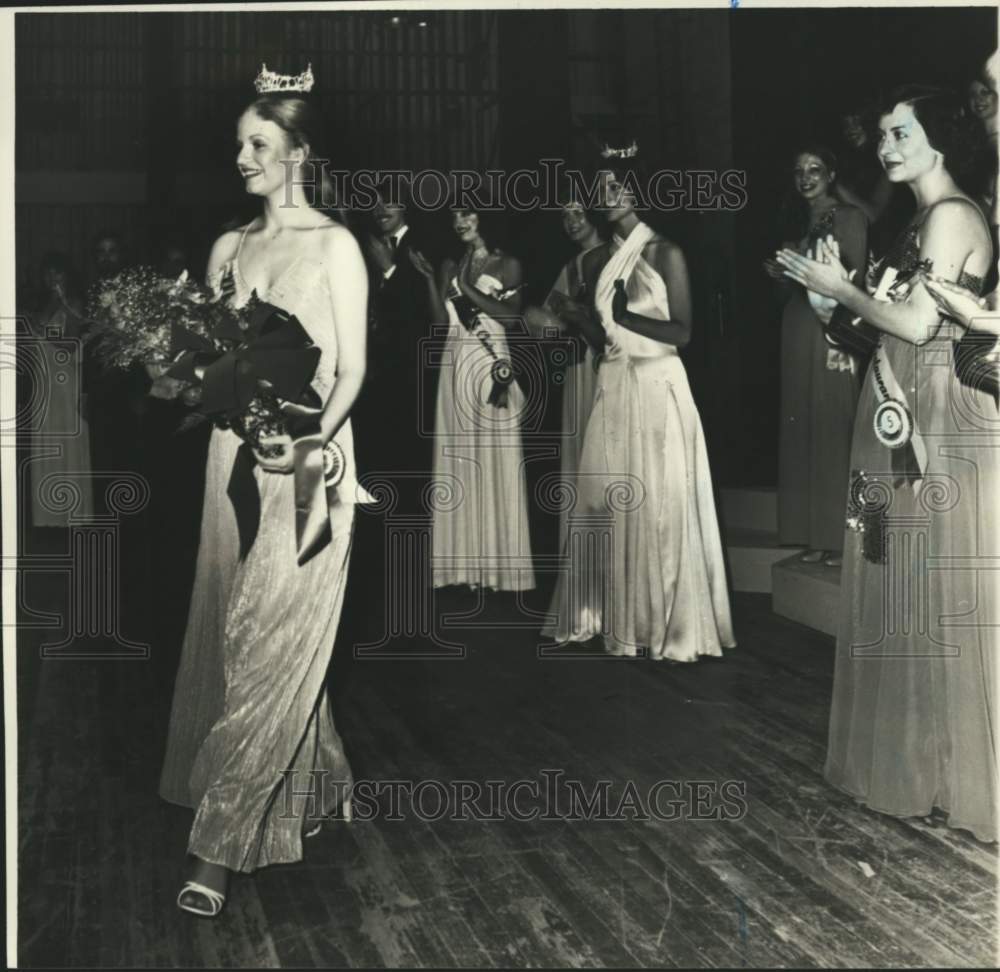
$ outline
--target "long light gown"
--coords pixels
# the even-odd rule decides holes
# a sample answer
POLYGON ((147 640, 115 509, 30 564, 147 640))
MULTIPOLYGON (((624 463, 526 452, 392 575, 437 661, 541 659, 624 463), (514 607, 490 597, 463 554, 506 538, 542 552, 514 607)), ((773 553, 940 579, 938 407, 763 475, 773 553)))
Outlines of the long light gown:
POLYGON ((593 408, 587 427, 578 477, 578 505, 570 522, 566 569, 560 576, 551 612, 556 616, 542 631, 559 642, 584 641, 600 635, 609 654, 634 656, 645 650, 652 658, 691 662, 701 655, 722 655, 721 648, 735 645, 709 466, 701 424, 677 348, 628 331, 614 322, 611 306, 615 279, 625 279, 629 310, 648 317, 669 321, 669 304, 665 281, 642 257, 643 247, 655 234, 641 222, 624 242, 612 239, 613 253, 598 282, 594 301, 607 334, 608 349, 600 366, 593 408))
MULTIPOLYGON (((236 519, 226 490, 240 440, 232 431, 214 430, 209 450, 204 509, 194 591, 176 685, 160 793, 165 800, 197 808, 188 851, 202 859, 241 871, 302 859, 302 816, 331 813, 350 790, 352 775, 332 715, 324 683, 342 607, 352 535, 354 503, 370 500, 356 481, 351 425, 348 419, 335 436, 348 464, 329 515, 333 539, 300 568, 296 561, 294 477, 254 469, 261 500, 260 529, 244 561, 240 561, 236 519), (306 795, 312 789, 317 801, 311 806, 306 795)), ((313 386, 325 401, 335 383, 338 349, 325 266, 312 256, 296 260, 261 298, 296 316, 322 353, 313 386)), ((237 304, 250 296, 236 255, 233 264, 237 304)))
MULTIPOLYGON (((436 408, 432 490, 432 561, 433 586, 465 585, 507 591, 529 590, 535 586, 530 544, 521 421, 528 400, 515 380, 509 387, 506 408, 488 403, 493 382, 490 374, 496 359, 486 350, 487 341, 498 358, 509 360, 510 352, 505 327, 485 314, 479 314, 473 331, 466 330, 451 299, 446 301, 450 323, 441 365, 436 408)), ((482 273, 474 284, 480 292, 496 296, 503 291, 502 281, 482 273)))
MULTIPOLYGON (((997 732, 997 653, 1000 649, 1000 587, 995 565, 1000 557, 1000 415, 990 394, 961 385, 954 369, 952 343, 960 334, 944 324, 930 342, 917 346, 883 333, 883 382, 891 370, 908 402, 926 457, 922 474, 915 450, 890 450, 875 437, 873 418, 881 397, 871 365, 858 404, 851 460, 854 473, 863 471, 871 483, 868 499, 890 503, 884 511, 884 555, 878 557, 871 519, 860 533, 855 520, 845 532, 839 627, 825 777, 874 810, 900 816, 924 816, 936 807, 947 813, 949 826, 967 829, 983 841, 996 841, 1000 765, 997 732)), ((919 222, 909 227, 868 280, 872 291, 886 265, 905 271, 919 260, 919 222)), ((983 281, 964 273, 958 283, 978 291, 983 281)))
POLYGON ((74 336, 79 333, 79 324, 69 319, 73 309, 56 308, 35 326, 42 339, 39 343, 44 365, 44 407, 33 413, 31 480, 32 485, 31 520, 34 526, 67 527, 70 515, 59 501, 66 484, 70 484, 75 497, 72 512, 74 518, 93 517, 94 503, 91 477, 92 465, 88 419, 83 408, 81 360, 80 347, 74 336))
MULTIPOLYGON (((593 353, 588 344, 574 362, 567 366, 563 374, 560 451, 560 472, 563 485, 574 489, 581 458, 586 427, 591 412, 597 381, 593 353)), ((572 300, 580 300, 584 289, 582 262, 585 254, 591 251, 592 247, 580 252, 564 266, 545 301, 546 308, 556 292, 572 300)), ((561 511, 559 529, 559 548, 563 550, 568 532, 568 514, 570 504, 566 503, 561 511)))
MULTIPOLYGON (((849 476, 849 461, 855 409, 859 390, 858 363, 847 354, 828 345, 823 327, 808 301, 805 289, 796 284, 787 284, 792 289, 782 314, 781 365, 781 403, 778 499, 778 531, 780 544, 804 545, 815 550, 839 551, 843 539, 844 495, 849 476)), ((867 261, 867 226, 863 212, 852 206, 836 206, 827 212, 799 246, 802 253, 810 250, 817 240, 832 234, 839 244, 842 260, 848 270, 863 271, 867 261)))

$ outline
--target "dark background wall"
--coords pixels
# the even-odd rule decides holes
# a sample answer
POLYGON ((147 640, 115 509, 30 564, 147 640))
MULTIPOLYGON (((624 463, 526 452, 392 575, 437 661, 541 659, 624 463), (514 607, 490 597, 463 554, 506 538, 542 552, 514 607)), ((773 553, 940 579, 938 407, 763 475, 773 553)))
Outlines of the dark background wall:
MULTIPOLYGON (((749 205, 739 214, 680 212, 650 220, 684 245, 695 286, 697 336, 684 355, 706 428, 716 479, 727 484, 770 484, 776 475, 778 317, 759 263, 772 246, 775 208, 788 179, 788 152, 803 132, 833 138, 837 108, 899 80, 925 79, 961 85, 996 45, 996 12, 989 8, 895 8, 879 11, 860 8, 832 10, 433 11, 393 24, 387 12, 360 12, 19 14, 16 18, 17 280, 27 289, 44 250, 63 249, 88 273, 92 235, 105 226, 125 233, 133 258, 146 258, 168 232, 184 236, 199 269, 220 224, 253 212, 234 170, 233 126, 262 60, 281 72, 297 71, 312 61, 326 117, 333 123, 333 164, 342 168, 517 168, 551 155, 578 166, 591 158, 594 141, 637 139, 653 168, 748 171, 749 205)), ((552 214, 524 214, 510 220, 510 248, 523 258, 533 297, 542 294, 569 253, 552 214)), ((444 216, 432 221, 445 241, 444 216)))

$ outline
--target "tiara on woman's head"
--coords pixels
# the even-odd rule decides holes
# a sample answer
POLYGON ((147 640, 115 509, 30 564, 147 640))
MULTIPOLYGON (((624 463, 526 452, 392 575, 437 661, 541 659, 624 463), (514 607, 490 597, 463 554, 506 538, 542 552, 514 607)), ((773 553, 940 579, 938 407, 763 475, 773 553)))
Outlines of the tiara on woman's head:
POLYGON ((625 148, 612 148, 606 144, 600 153, 604 159, 615 158, 626 159, 635 157, 638 153, 638 145, 634 139, 632 144, 625 148))
POLYGON ((311 62, 307 67, 306 71, 297 76, 287 75, 282 75, 267 69, 266 63, 262 63, 261 69, 255 81, 256 91, 260 94, 275 92, 310 92, 315 80, 312 71, 311 62))

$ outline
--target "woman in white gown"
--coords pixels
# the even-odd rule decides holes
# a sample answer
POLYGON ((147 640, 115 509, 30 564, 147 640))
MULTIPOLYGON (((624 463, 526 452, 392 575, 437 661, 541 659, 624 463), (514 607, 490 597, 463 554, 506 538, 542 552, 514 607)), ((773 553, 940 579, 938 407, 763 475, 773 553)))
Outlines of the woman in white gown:
POLYGON ((602 173, 602 201, 614 232, 609 244, 584 259, 585 276, 596 279, 594 302, 597 319, 592 325, 607 347, 600 363, 593 409, 586 430, 578 480, 578 502, 570 521, 566 569, 560 577, 553 605, 554 618, 542 632, 561 642, 586 641, 599 635, 608 653, 690 662, 704 655, 720 656, 723 648, 735 645, 708 459, 700 421, 678 352, 690 338, 691 312, 688 276, 682 251, 639 219, 627 180, 628 165, 614 159, 602 173))
POLYGON ((249 193, 262 197, 264 212, 241 230, 225 233, 215 244, 209 262, 209 279, 217 282, 230 270, 238 305, 253 293, 297 317, 322 353, 312 386, 324 403, 318 436, 341 446, 347 468, 329 510, 330 540, 300 567, 297 555, 295 482, 290 438, 278 437, 261 445, 281 447, 277 459, 257 453, 253 474, 260 497, 259 529, 249 551, 240 560, 237 521, 226 489, 241 442, 232 431, 214 431, 209 454, 203 520, 196 579, 175 694, 160 795, 196 809, 188 850, 195 862, 177 901, 182 909, 206 916, 217 915, 224 903, 229 873, 302 859, 302 834, 346 800, 352 779, 324 686, 342 606, 352 535, 354 503, 369 499, 356 483, 349 413, 364 376, 367 279, 363 258, 351 233, 308 202, 304 192, 316 150, 314 107, 299 92, 286 89, 258 97, 239 118, 237 164, 249 193))
POLYGON ((37 410, 33 432, 31 520, 34 526, 67 527, 69 514, 59 509, 55 499, 61 491, 60 483, 71 482, 76 498, 73 517, 91 517, 94 509, 91 470, 90 437, 82 386, 79 338, 83 319, 81 306, 72 290, 69 262, 62 254, 52 253, 43 258, 42 279, 46 298, 38 313, 28 317, 44 356, 46 386, 41 391, 45 408, 37 410))
POLYGON ((521 266, 516 259, 489 245, 479 213, 455 209, 452 226, 466 249, 460 261, 444 260, 437 283, 431 266, 420 253, 412 254, 414 264, 427 280, 434 322, 448 326, 438 386, 433 454, 432 586, 462 585, 504 591, 532 590, 536 584, 531 557, 521 425, 527 398, 514 379, 506 318, 521 314, 521 266))

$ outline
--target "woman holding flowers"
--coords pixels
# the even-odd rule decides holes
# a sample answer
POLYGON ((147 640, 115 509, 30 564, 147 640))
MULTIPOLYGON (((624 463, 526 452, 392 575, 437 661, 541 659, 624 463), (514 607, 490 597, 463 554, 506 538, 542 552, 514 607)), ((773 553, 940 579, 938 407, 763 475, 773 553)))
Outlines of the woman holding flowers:
POLYGON ((231 430, 215 430, 210 450, 197 574, 175 694, 160 795, 196 810, 188 848, 194 863, 177 901, 182 910, 213 917, 223 908, 230 873, 302 859, 302 837, 341 804, 346 817, 351 774, 323 686, 341 611, 353 526, 353 504, 369 498, 356 484, 349 412, 358 394, 364 374, 367 278, 363 259, 351 233, 323 211, 332 209, 328 179, 319 166, 315 107, 303 96, 312 86, 311 70, 294 79, 275 75, 264 68, 257 80, 258 98, 239 116, 236 163, 248 192, 261 198, 262 214, 240 230, 224 234, 213 247, 207 272, 212 286, 234 288, 228 299, 238 306, 254 295, 297 318, 321 354, 311 385, 322 404, 309 440, 313 446, 336 442, 344 473, 322 514, 330 520, 326 543, 303 557, 296 524, 304 438, 271 435, 256 443, 249 469, 250 448, 231 430), (249 545, 241 529, 243 513, 234 486, 242 472, 255 484, 256 528, 249 545))

